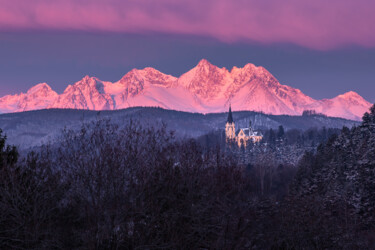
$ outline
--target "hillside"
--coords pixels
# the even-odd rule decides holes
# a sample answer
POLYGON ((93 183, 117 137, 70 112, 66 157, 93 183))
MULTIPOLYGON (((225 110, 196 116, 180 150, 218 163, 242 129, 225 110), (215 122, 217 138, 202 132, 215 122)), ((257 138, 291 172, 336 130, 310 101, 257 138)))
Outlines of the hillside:
MULTIPOLYGON (((9 143, 14 144, 24 149, 33 146, 35 146, 54 138, 64 127, 71 128, 78 128, 81 123, 97 119, 111 119, 111 121, 120 125, 124 124, 131 119, 137 120, 146 125, 160 126, 161 123, 165 123, 169 130, 175 130, 177 136, 186 137, 197 137, 214 130, 223 129, 227 118, 227 113, 200 114, 146 107, 138 107, 112 111, 96 111, 65 109, 52 109, 6 114, 0 114, 0 127, 7 135, 9 143)), ((250 119, 255 129, 260 129, 277 128, 280 124, 286 129, 292 129, 294 128, 303 130, 313 127, 341 128, 344 126, 350 127, 360 124, 357 122, 340 118, 334 118, 317 115, 311 116, 266 115, 262 113, 247 111, 233 112, 236 128, 248 126, 250 119)))

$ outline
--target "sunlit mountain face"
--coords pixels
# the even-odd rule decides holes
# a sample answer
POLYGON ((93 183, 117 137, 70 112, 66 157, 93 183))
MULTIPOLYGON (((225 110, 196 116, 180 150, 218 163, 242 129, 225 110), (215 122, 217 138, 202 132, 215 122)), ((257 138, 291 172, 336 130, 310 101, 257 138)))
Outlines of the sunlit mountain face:
POLYGON ((299 90, 282 84, 269 72, 265 68, 248 63, 242 68, 233 67, 233 69, 219 68, 203 58, 195 67, 178 77, 165 74, 153 68, 133 69, 116 82, 103 81, 95 77, 86 76, 79 81, 67 87, 63 93, 59 95, 49 87, 46 83, 38 84, 25 93, 14 95, 8 95, 0 98, 0 113, 7 113, 41 109, 58 108, 97 110, 114 110, 137 106, 150 107, 160 107, 174 110, 203 113, 226 112, 230 103, 233 110, 242 110, 257 111, 277 115, 283 114, 290 115, 301 115, 304 110, 312 110, 325 115, 355 120, 360 120, 362 116, 369 108, 371 104, 355 92, 351 91, 331 99, 316 100, 306 95, 299 90))

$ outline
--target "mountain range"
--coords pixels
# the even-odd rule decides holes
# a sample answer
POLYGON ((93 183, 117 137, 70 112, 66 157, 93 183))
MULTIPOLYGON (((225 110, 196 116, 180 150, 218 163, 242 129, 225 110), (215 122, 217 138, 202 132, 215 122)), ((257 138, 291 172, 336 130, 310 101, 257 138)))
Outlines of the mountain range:
POLYGON ((178 77, 165 74, 153 68, 149 67, 142 69, 133 69, 116 82, 103 81, 95 77, 86 76, 78 82, 68 86, 62 94, 57 94, 47 83, 40 83, 30 89, 25 93, 3 96, 0 100, 0 113, 9 113, 52 108, 67 109, 106 110, 114 110, 137 106, 148 107, 158 107, 181 111, 202 113, 225 112, 230 104, 233 110, 245 110, 262 112, 275 115, 301 115, 304 110, 313 110, 328 116, 339 117, 354 120, 360 120, 363 114, 370 108, 371 104, 355 92, 351 91, 331 99, 316 100, 306 95, 299 90, 282 84, 269 72, 265 68, 248 63, 242 68, 233 67, 230 71, 225 68, 216 67, 203 58, 196 67, 178 77))

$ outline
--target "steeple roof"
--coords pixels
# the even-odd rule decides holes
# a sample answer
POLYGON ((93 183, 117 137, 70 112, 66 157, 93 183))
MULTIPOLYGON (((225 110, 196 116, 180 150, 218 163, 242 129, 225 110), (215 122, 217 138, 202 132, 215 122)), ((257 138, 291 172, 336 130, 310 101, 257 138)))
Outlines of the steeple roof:
POLYGON ((231 110, 231 104, 229 107, 229 111, 227 121, 229 123, 233 123, 232 111, 231 110))

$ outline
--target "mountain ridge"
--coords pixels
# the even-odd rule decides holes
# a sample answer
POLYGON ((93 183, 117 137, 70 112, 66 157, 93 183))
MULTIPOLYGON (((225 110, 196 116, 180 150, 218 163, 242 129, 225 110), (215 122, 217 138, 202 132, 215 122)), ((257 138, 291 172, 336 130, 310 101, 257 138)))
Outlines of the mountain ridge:
MULTIPOLYGON (((125 109, 98 111, 70 109, 46 109, 4 114, 0 114, 0 127, 7 136, 10 143, 22 149, 43 144, 58 136, 64 128, 71 129, 78 129, 82 124, 102 119, 109 120, 113 123, 122 126, 131 120, 135 122, 139 122, 145 126, 158 126, 164 124, 167 126, 168 131, 174 131, 176 136, 183 138, 196 138, 214 131, 220 131, 224 132, 225 125, 228 116, 228 112, 210 113, 206 114, 194 113, 151 107, 133 107, 125 109)), ((236 128, 242 128, 247 127, 250 120, 254 129, 266 130, 271 128, 277 130, 281 124, 285 130, 295 129, 304 131, 310 128, 337 128, 358 126, 360 122, 339 118, 335 118, 318 115, 291 116, 287 115, 271 115, 250 111, 233 111, 233 118, 236 128)))
POLYGON ((241 68, 234 66, 230 71, 224 67, 219 68, 203 58, 195 67, 178 77, 166 74, 150 67, 142 69, 132 69, 116 82, 103 81, 95 77, 91 77, 87 75, 77 82, 68 86, 60 96, 46 83, 39 84, 31 88, 28 92, 15 95, 8 95, 0 98, 0 113, 11 113, 32 110, 56 108, 66 108, 96 110, 114 110, 137 106, 150 107, 158 107, 180 111, 204 113, 226 112, 230 103, 234 110, 242 110, 255 111, 278 115, 301 115, 304 110, 312 110, 330 116, 356 120, 360 120, 362 116, 372 105, 353 90, 329 99, 316 100, 306 95, 300 90, 280 83, 268 70, 261 66, 256 66, 250 63, 241 68))

